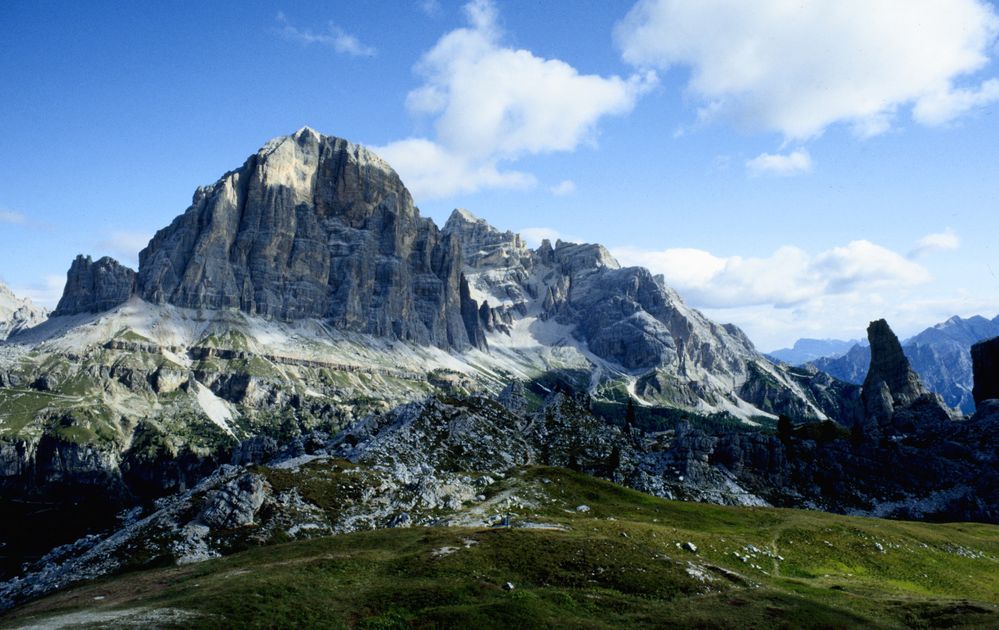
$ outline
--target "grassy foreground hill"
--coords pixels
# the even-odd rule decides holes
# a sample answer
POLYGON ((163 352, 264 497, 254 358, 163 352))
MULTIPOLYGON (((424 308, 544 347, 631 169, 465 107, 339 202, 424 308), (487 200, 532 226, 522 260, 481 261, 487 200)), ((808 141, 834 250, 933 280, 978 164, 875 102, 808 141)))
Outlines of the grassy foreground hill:
POLYGON ((802 510, 728 507, 662 500, 562 468, 522 468, 505 480, 515 527, 477 528, 454 527, 385 529, 254 548, 221 559, 136 572, 72 588, 0 616, 1 627, 342 627, 351 628, 458 627, 610 627, 661 626, 698 627, 999 627, 999 526, 979 524, 932 524, 849 517, 802 510))

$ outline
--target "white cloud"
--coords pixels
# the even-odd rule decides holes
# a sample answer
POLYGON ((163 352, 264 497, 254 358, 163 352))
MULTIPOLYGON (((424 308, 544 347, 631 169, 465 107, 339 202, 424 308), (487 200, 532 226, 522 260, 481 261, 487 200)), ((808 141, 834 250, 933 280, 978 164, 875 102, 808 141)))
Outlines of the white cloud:
POLYGON ((770 305, 779 308, 790 308, 824 296, 862 293, 875 294, 887 289, 920 285, 931 280, 929 272, 922 266, 893 251, 865 240, 860 240, 813 255, 794 246, 783 246, 766 258, 733 256, 721 257, 700 249, 672 249, 653 251, 625 248, 614 249, 612 253, 622 264, 645 266, 655 273, 662 273, 670 284, 695 306, 718 308, 770 305))
POLYGON ((345 31, 332 22, 328 23, 326 31, 316 32, 306 29, 301 29, 292 25, 283 13, 279 12, 276 19, 281 26, 279 32, 285 38, 305 45, 318 44, 331 47, 339 53, 357 57, 371 57, 377 55, 377 50, 373 47, 362 44, 357 37, 345 31))
POLYGON ((724 119, 746 129, 776 131, 791 139, 803 140, 817 136, 832 124, 846 123, 863 137, 887 131, 900 108, 913 106, 913 118, 922 124, 936 125, 999 99, 999 86, 994 79, 978 83, 970 76, 986 67, 999 31, 999 18, 991 5, 983 0, 835 0, 757 0, 751 3, 740 0, 639 0, 614 31, 624 59, 637 67, 666 69, 680 65, 690 70, 687 93, 699 103, 701 121, 724 119))
POLYGON ((948 228, 943 232, 928 234, 917 241, 914 247, 909 253, 909 258, 917 258, 929 253, 957 249, 960 245, 960 239, 952 229, 948 228))
POLYGON ((98 248, 107 252, 122 262, 135 267, 138 261, 138 253, 151 241, 151 235, 146 233, 126 231, 114 231, 108 237, 97 244, 98 248))
POLYGON ((576 188, 575 182, 571 180, 563 180, 549 189, 552 194, 556 196, 566 196, 575 192, 576 188))
POLYGON ((629 113, 639 95, 655 82, 655 75, 649 72, 627 78, 585 75, 561 60, 540 58, 529 51, 503 46, 495 6, 489 0, 474 0, 463 7, 469 26, 446 33, 421 59, 415 69, 425 82, 407 95, 407 107, 413 115, 433 118, 436 138, 411 138, 375 149, 394 164, 416 197, 441 197, 486 187, 520 187, 534 180, 529 174, 503 171, 500 165, 527 155, 572 150, 593 137, 597 122, 605 116, 629 113), (413 159, 398 162, 404 151, 416 149, 429 160, 413 159))
POLYGON ((29 298, 33 303, 50 309, 54 309, 58 302, 62 294, 66 281, 66 275, 46 275, 41 281, 25 286, 10 286, 11 290, 19 297, 24 298, 29 298))
POLYGON ((939 92, 921 99, 916 105, 913 112, 914 117, 919 121, 929 125, 937 125, 946 123, 969 111, 983 107, 999 99, 999 80, 989 79, 981 84, 978 89, 957 89, 939 92))
POLYGON ((27 219, 24 214, 12 211, 0 209, 0 223, 5 223, 19 225, 27 224, 27 219))
POLYGON ((439 144, 423 138, 411 138, 380 147, 374 150, 394 167, 402 178, 407 188, 418 198, 439 198, 461 193, 472 193, 483 187, 502 188, 531 188, 537 184, 533 175, 516 171, 500 171, 495 162, 484 161, 480 162, 471 161, 439 144))
POLYGON ((812 168, 812 162, 809 152, 803 149, 799 149, 787 154, 774 154, 764 153, 746 162, 747 169, 753 176, 772 175, 787 177, 810 172, 812 168))
POLYGON ((419 9, 428 16, 435 17, 441 14, 442 8, 439 0, 421 0, 418 4, 419 9))
POLYGON ((530 227, 519 230, 520 235, 530 248, 537 248, 545 238, 553 244, 559 239, 562 238, 560 233, 556 230, 552 228, 542 227, 530 227))

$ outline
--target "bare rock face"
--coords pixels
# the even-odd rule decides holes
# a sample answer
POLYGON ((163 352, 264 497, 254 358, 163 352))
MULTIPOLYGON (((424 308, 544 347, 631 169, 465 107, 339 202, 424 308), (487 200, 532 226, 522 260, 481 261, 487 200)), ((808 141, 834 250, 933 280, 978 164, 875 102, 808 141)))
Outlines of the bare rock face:
POLYGON ((902 422, 907 427, 922 421, 943 421, 950 418, 950 412, 938 395, 932 394, 927 390, 911 367, 898 339, 885 320, 872 321, 868 328, 868 335, 871 351, 871 362, 862 390, 862 400, 866 416, 870 423, 881 427, 902 422))
POLYGON ((992 339, 975 344, 971 349, 973 365, 974 381, 973 395, 977 407, 981 407, 981 403, 987 400, 999 399, 999 336, 992 339))
POLYGON ((62 296, 52 316, 63 316, 84 313, 97 313, 112 309, 128 300, 135 292, 136 273, 108 256, 93 262, 90 256, 79 255, 72 264, 67 274, 67 282, 62 296))
POLYGON ((231 481, 209 497, 200 514, 200 520, 208 526, 218 529, 231 529, 253 524, 254 519, 270 490, 263 478, 254 474, 246 474, 231 481))
POLYGON ((230 308, 277 319, 325 318, 338 328, 443 347, 462 349, 485 344, 467 314, 479 308, 461 293, 461 248, 456 239, 442 233, 431 220, 420 217, 409 192, 391 167, 366 148, 304 128, 293 135, 272 140, 236 170, 225 175, 214 185, 197 189, 191 208, 158 233, 140 255, 139 292, 147 301, 193 308, 220 309, 230 308))
POLYGON ((47 310, 32 303, 30 299, 17 297, 6 285, 0 282, 0 342, 20 331, 37 325, 45 321, 49 315, 47 310))

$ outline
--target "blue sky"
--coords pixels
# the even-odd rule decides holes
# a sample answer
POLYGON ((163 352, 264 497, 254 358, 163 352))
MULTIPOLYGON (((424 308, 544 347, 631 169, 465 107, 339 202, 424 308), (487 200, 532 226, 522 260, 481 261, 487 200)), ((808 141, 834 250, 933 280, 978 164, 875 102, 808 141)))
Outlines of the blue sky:
POLYGON ((465 207, 501 228, 606 244, 622 261, 662 272, 687 300, 718 320, 738 323, 766 351, 804 336, 856 338, 871 319, 885 316, 902 336, 954 314, 999 314, 999 257, 993 244, 999 231, 999 79, 996 7, 984 0, 921 2, 681 1, 353 1, 349 2, 129 3, 4 2, 0 10, 0 278, 17 292, 52 306, 75 254, 112 255, 131 265, 147 238, 188 206, 193 190, 237 166, 270 138, 305 126, 375 147, 401 172, 423 213, 442 223, 453 207, 465 207))

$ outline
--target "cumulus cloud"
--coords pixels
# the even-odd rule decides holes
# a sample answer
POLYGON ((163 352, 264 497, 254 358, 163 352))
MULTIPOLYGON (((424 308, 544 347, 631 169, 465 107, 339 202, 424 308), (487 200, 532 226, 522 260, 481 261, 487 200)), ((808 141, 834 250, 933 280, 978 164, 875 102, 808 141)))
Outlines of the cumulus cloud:
POLYGON ((328 23, 324 31, 317 32, 307 29, 303 29, 293 26, 282 12, 278 12, 276 19, 280 25, 279 33, 285 38, 292 41, 296 41, 304 45, 318 44, 331 47, 338 53, 356 57, 374 57, 378 51, 373 47, 365 45, 355 36, 347 32, 332 22, 328 23))
POLYGON ((17 225, 22 225, 27 223, 27 217, 20 213, 8 210, 0 209, 0 223, 5 223, 17 225))
POLYGON ((572 194, 576 189, 575 181, 570 180, 563 180, 549 189, 552 194, 556 196, 564 196, 572 194))
POLYGON ((909 253, 909 258, 917 258, 933 252, 951 250, 957 249, 960 245, 960 240, 957 234, 949 228, 942 232, 928 234, 917 241, 914 247, 909 253))
POLYGON ((813 255, 798 247, 783 246, 767 257, 718 256, 703 250, 686 248, 651 251, 632 248, 619 248, 611 251, 622 264, 645 266, 655 273, 662 273, 670 284, 696 307, 729 308, 767 304, 779 308, 790 308, 823 296, 863 293, 875 293, 881 290, 915 286, 930 281, 930 274, 923 266, 891 250, 865 240, 859 240, 813 255))
POLYGON ((407 95, 407 109, 415 116, 433 119, 436 138, 409 138, 376 149, 394 164, 416 197, 441 197, 486 187, 522 187, 535 182, 531 175, 505 170, 501 164, 528 155, 572 150, 593 138, 598 120, 606 116, 625 114, 632 109, 638 96, 655 82, 655 73, 648 72, 627 78, 580 74, 574 67, 560 60, 541 58, 526 50, 504 46, 496 8, 489 0, 474 0, 463 7, 468 25, 445 34, 419 61, 415 69, 424 83, 407 95), (404 152, 418 150, 422 159, 405 159, 404 152))
POLYGON ((152 237, 149 233, 126 231, 112 231, 107 238, 97 244, 99 249, 107 252, 122 262, 136 267, 138 260, 138 253, 148 244, 152 237))
POLYGON ((999 33, 999 20, 993 7, 983 0, 836 0, 761 0, 746 2, 739 0, 639 0, 615 29, 615 38, 625 60, 641 68, 689 68, 688 95, 700 104, 699 119, 705 122, 722 119, 747 129, 779 132, 789 139, 804 140, 817 136, 832 124, 845 123, 864 137, 888 130, 900 109, 911 107, 914 120, 926 125, 939 125, 999 99, 999 85, 993 78, 980 82, 971 75, 985 68, 999 33))
POLYGON ((812 164, 810 154, 805 149, 799 149, 787 154, 774 154, 764 153, 746 162, 746 167, 751 175, 755 176, 770 175, 785 177, 811 172, 812 164))

